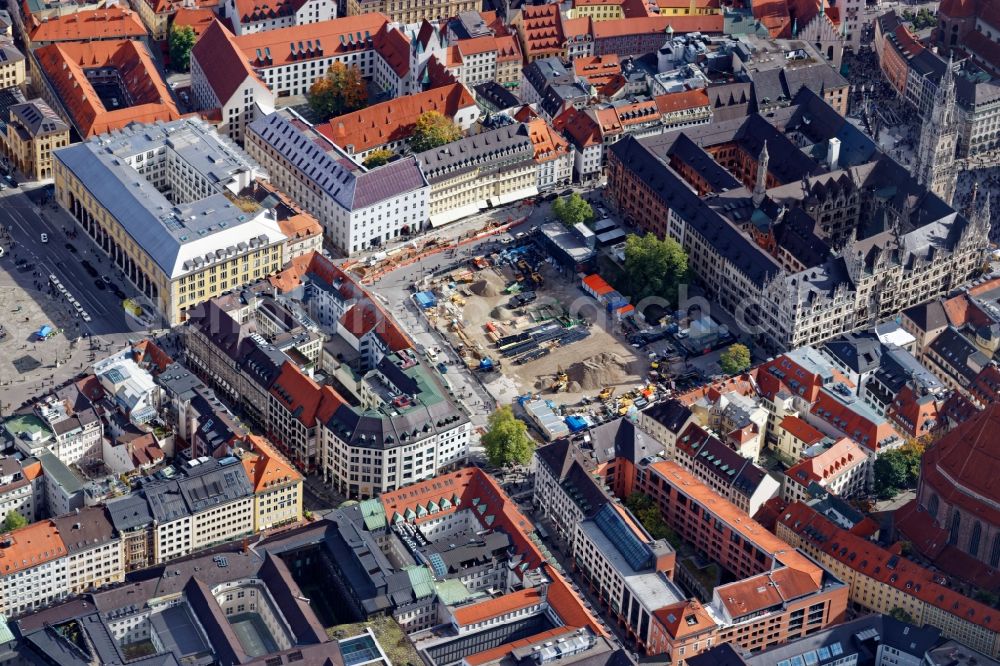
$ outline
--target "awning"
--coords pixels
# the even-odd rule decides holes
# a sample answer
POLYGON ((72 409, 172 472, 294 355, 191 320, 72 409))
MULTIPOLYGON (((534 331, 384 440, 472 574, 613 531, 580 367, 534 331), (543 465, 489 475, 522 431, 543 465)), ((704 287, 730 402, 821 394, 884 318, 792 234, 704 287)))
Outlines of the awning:
POLYGON ((533 185, 532 187, 524 188, 500 195, 497 199, 501 205, 522 199, 532 197, 538 195, 539 191, 537 187, 533 185))
POLYGON ((482 209, 486 207, 485 201, 480 200, 478 202, 450 209, 430 216, 429 221, 432 228, 436 228, 450 223, 477 213, 482 209))

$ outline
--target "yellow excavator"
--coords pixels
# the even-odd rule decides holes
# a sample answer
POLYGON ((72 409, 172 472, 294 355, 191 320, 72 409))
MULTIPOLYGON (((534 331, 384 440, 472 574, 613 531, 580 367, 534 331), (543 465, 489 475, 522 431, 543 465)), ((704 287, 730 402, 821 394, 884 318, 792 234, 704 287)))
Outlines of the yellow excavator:
POLYGON ((609 400, 613 396, 615 391, 615 387, 604 387, 598 395, 598 399, 603 402, 609 400))
POLYGON ((565 390, 568 384, 568 374, 560 369, 556 375, 551 386, 551 392, 559 392, 565 390))

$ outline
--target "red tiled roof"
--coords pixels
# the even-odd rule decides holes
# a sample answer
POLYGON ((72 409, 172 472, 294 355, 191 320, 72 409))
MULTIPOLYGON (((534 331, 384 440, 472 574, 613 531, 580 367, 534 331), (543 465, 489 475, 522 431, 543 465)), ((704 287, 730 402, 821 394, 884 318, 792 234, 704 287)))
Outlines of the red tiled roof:
POLYGON ((271 55, 271 62, 261 61, 257 66, 264 68, 311 61, 336 55, 354 53, 370 50, 373 45, 373 38, 388 21, 387 17, 380 13, 374 12, 355 16, 350 16, 314 23, 293 26, 243 35, 235 38, 237 45, 242 51, 247 62, 255 63, 258 49, 264 55, 269 48, 271 55), (305 45, 311 42, 315 48, 310 55, 302 56, 297 46, 300 42, 305 45), (293 43, 297 44, 295 53, 290 47, 293 43), (371 41, 364 40, 367 34, 371 41), (319 43, 321 49, 315 47, 319 43))
POLYGON ((963 293, 943 301, 942 305, 950 323, 958 329, 970 324, 976 327, 993 324, 992 320, 968 295, 963 293))
POLYGON ((455 83, 450 85, 410 95, 403 96, 334 118, 316 127, 321 134, 341 147, 352 146, 353 152, 358 153, 395 141, 408 139, 412 134, 416 121, 422 113, 433 110, 452 119, 460 110, 475 106, 475 99, 462 84, 455 83))
POLYGON ((373 299, 368 298, 355 305, 342 315, 339 323, 353 335, 359 339, 368 333, 373 332, 384 341, 390 350, 397 351, 411 348, 412 344, 395 321, 391 319, 373 299))
POLYGON ((574 628, 589 627, 594 634, 601 636, 607 635, 599 623, 572 589, 562 574, 546 561, 543 565, 546 574, 551 581, 547 590, 547 597, 550 605, 556 612, 564 624, 574 628))
POLYGON ((570 107, 558 116, 553 122, 557 128, 561 127, 576 145, 580 149, 600 144, 602 140, 600 127, 593 117, 584 111, 570 107))
POLYGON ((731 617, 736 618, 758 612, 820 590, 820 583, 807 574, 788 567, 783 567, 715 588, 721 600, 731 617))
POLYGON ((665 115, 671 113, 684 110, 701 108, 710 106, 710 101, 707 91, 702 88, 698 89, 666 94, 654 97, 657 108, 661 114, 665 115))
POLYGON ((787 470, 785 474, 788 480, 807 486, 812 482, 820 483, 837 476, 865 462, 867 455, 858 445, 850 439, 845 437, 840 439, 827 449, 816 456, 804 459, 787 470))
POLYGON ((782 38, 791 37, 791 30, 792 22, 790 17, 788 4, 786 0, 760 0, 752 3, 753 16, 769 31, 771 38, 782 38))
POLYGON ((714 630, 718 626, 699 601, 695 599, 691 599, 657 609, 653 614, 669 635, 674 639, 684 639, 706 631, 714 630))
POLYGON ((538 162, 544 162, 569 154, 569 142, 555 132, 543 119, 537 118, 527 122, 530 137, 534 148, 534 159, 538 162))
POLYGON ((460 607, 454 610, 453 614, 456 621, 460 626, 466 626, 482 622, 489 619, 502 617, 518 610, 541 604, 543 600, 540 590, 536 588, 526 588, 494 598, 460 607))
POLYGON ((132 122, 148 123, 177 120, 180 115, 145 45, 140 41, 123 40, 119 41, 65 42, 48 45, 35 50, 35 56, 50 85, 55 89, 66 112, 70 115, 84 139, 120 128, 132 122), (134 102, 132 106, 110 111, 105 108, 84 70, 86 68, 115 68, 134 102))
POLYGON ((893 437, 899 437, 899 434, 888 420, 882 420, 876 423, 860 412, 853 409, 853 404, 847 404, 838 400, 825 390, 821 390, 810 412, 825 421, 870 450, 877 451, 882 443, 893 437))
POLYGON ((343 401, 330 386, 321 386, 289 361, 285 361, 281 372, 270 390, 271 394, 296 418, 307 427, 313 427, 317 421, 330 416, 343 401))
POLYGON ((525 6, 521 8, 522 28, 521 38, 526 56, 556 55, 561 53, 565 39, 562 26, 563 22, 558 3, 551 3, 537 6, 525 6))
POLYGON ((264 438, 256 435, 247 435, 245 444, 246 450, 242 462, 256 494, 272 487, 301 480, 302 476, 292 464, 278 453, 276 449, 264 438))
POLYGON ((571 19, 566 19, 562 20, 563 34, 566 40, 589 34, 591 26, 591 20, 588 16, 571 19))
POLYGON ((734 392, 745 397, 757 396, 757 391, 754 380, 757 370, 753 369, 743 375, 728 377, 692 390, 679 396, 678 400, 688 406, 703 398, 708 398, 715 403, 721 395, 734 392))
POLYGON ((402 30, 395 29, 385 23, 375 36, 374 45, 376 52, 380 55, 399 77, 406 77, 410 70, 410 41, 402 30))
POLYGON ((148 32, 137 14, 131 10, 121 7, 114 6, 102 9, 85 10, 63 16, 53 17, 37 25, 31 32, 31 41, 37 43, 49 43, 69 41, 86 41, 110 39, 140 39, 146 36, 148 32))
POLYGON ((197 37, 201 36, 216 19, 216 15, 211 9, 205 8, 196 8, 180 7, 174 15, 173 26, 186 26, 191 27, 197 37))
POLYGON ((304 4, 304 0, 235 0, 236 18, 242 23, 248 23, 272 19, 284 16, 291 16, 304 4))
POLYGON ((617 38, 633 35, 652 34, 665 34, 668 27, 678 34, 694 32, 713 33, 723 33, 724 17, 719 13, 709 15, 699 15, 655 16, 618 19, 594 22, 592 26, 592 32, 594 40, 617 38))
POLYGON ((235 36, 216 19, 208 27, 192 49, 191 58, 197 61, 220 104, 225 104, 247 78, 254 78, 264 85, 245 58, 235 36))
POLYGON ((976 10, 976 4, 975 0, 942 0, 939 6, 939 14, 945 17, 954 19, 963 18, 968 18, 974 15, 976 10))
POLYGON ((930 485, 946 503, 959 505, 969 513, 993 525, 1000 525, 1000 510, 975 497, 994 497, 997 473, 1000 468, 1000 448, 996 434, 1000 431, 1000 403, 990 405, 967 421, 947 433, 925 451, 921 465, 921 484, 930 485))
POLYGON ((935 607, 941 611, 996 632, 1000 632, 1000 612, 965 596, 937 582, 940 576, 929 569, 920 566, 910 560, 840 528, 810 507, 800 502, 794 502, 778 520, 814 547, 841 563, 868 577, 881 582, 935 607))
MULTIPOLYGON (((790 394, 799 396, 807 402, 814 403, 817 399, 820 389, 825 385, 822 377, 809 371, 797 363, 789 355, 782 355, 770 362, 757 367, 755 376, 762 395, 772 400, 779 392, 784 391, 790 394), (793 388, 791 377, 798 385, 793 388), (784 380, 789 377, 789 381, 784 380)), ((853 383, 836 368, 831 368, 834 382, 842 383, 853 388, 853 383)))
POLYGON ((808 447, 819 442, 824 438, 824 434, 802 419, 796 416, 789 415, 784 417, 778 427, 789 432, 792 436, 801 441, 808 447))
POLYGON ((921 396, 907 383, 897 394, 887 411, 886 415, 897 427, 901 431, 911 436, 918 437, 928 433, 937 423, 944 403, 933 396, 921 396))
POLYGON ((147 338, 140 341, 133 346, 133 350, 135 354, 135 362, 140 365, 151 364, 155 367, 155 372, 163 372, 169 365, 173 363, 173 359, 167 354, 152 340, 147 338))
POLYGON ((9 546, 0 548, 0 578, 33 568, 66 555, 66 547, 54 523, 49 519, 25 526, 3 536, 11 542, 9 546))

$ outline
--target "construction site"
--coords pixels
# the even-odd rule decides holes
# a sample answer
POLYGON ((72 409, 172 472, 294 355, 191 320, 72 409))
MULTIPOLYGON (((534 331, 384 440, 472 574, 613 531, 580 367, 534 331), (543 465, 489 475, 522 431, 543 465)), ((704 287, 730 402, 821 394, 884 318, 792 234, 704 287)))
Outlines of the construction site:
POLYGON ((421 284, 414 300, 434 327, 445 337, 471 371, 479 373, 482 381, 501 402, 517 401, 523 405, 539 401, 561 418, 572 415, 598 420, 642 406, 652 395, 647 383, 652 362, 627 344, 624 329, 603 315, 602 309, 577 284, 578 276, 562 271, 543 253, 527 242, 472 259, 470 264, 421 284))

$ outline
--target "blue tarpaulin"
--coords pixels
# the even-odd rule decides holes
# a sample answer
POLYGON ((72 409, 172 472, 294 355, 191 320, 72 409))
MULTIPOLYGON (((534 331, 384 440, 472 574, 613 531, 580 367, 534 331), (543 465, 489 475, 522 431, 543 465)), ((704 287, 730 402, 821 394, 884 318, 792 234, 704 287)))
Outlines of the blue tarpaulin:
POLYGON ((44 325, 38 330, 37 335, 39 339, 43 339, 47 338, 52 331, 52 327, 48 325, 44 325))
POLYGON ((588 424, 586 419, 582 416, 578 415, 571 415, 566 418, 565 421, 571 432, 578 432, 587 428, 588 424))
POLYGON ((416 293, 415 297, 417 302, 420 307, 425 309, 427 308, 434 307, 437 303, 436 299, 432 292, 428 291, 422 291, 416 293))

